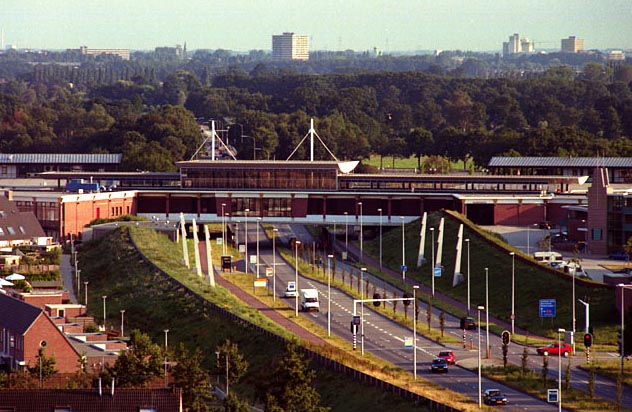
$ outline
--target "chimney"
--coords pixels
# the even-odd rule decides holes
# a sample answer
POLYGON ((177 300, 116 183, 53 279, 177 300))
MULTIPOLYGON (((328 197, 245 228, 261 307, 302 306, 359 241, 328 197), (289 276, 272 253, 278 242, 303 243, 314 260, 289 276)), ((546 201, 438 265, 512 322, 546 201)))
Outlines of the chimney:
POLYGON ((102 380, 100 376, 98 379, 98 391, 100 398, 102 395, 102 380))
POLYGON ((115 387, 115 380, 113 377, 111 380, 111 397, 114 397, 115 387))

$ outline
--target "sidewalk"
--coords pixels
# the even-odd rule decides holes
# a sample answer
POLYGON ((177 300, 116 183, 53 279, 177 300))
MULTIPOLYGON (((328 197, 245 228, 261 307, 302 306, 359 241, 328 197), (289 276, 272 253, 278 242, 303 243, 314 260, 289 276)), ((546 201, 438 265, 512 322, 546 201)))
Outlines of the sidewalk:
POLYGON ((78 303, 77 297, 76 297, 73 285, 73 278, 74 274, 73 267, 71 263, 71 254, 62 254, 61 259, 60 271, 65 288, 68 290, 70 299, 72 303, 78 303))

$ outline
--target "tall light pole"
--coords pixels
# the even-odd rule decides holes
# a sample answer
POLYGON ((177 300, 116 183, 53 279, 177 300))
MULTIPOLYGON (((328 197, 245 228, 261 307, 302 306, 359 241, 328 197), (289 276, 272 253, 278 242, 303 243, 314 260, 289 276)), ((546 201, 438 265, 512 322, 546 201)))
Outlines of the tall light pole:
POLYGON ((511 280, 512 278, 511 301, 511 313, 510 317, 511 321, 511 330, 512 336, 515 332, 515 255, 514 251, 509 253, 512 258, 512 275, 511 280))
POLYGON ((125 309, 121 309, 120 311, 121 315, 121 336, 123 339, 124 335, 124 317, 125 309))
POLYGON ((383 269, 382 260, 382 209, 378 207, 377 211, 379 212, 379 265, 380 271, 381 273, 383 269))
POLYGON ((102 296, 103 304, 103 321, 104 329, 107 330, 106 325, 106 302, 107 296, 105 295, 102 296))
POLYGON ((226 255, 226 230, 225 215, 225 211, 224 211, 226 204, 222 202, 221 206, 222 212, 222 246, 223 244, 222 253, 224 255, 226 255))
POLYGON ((620 372, 623 377, 624 371, 625 349, 625 341, 624 336, 625 326, 624 322, 625 308, 625 289, 632 286, 632 285, 618 284, 617 286, 621 288, 621 308, 620 327, 621 331, 620 354, 621 361, 620 372))
POLYGON ((491 350, 489 336, 489 290, 488 273, 488 269, 486 266, 485 271, 486 298, 485 310, 486 318, 486 358, 489 358, 491 355, 491 350))
POLYGON ((363 213, 362 202, 358 202, 358 204, 360 212, 359 216, 360 218, 360 263, 363 263, 363 213))
POLYGON ((360 272, 361 276, 360 284, 361 286, 360 290, 361 302, 361 354, 364 355, 364 324, 363 320, 364 302, 363 303, 364 297, 364 287, 363 283, 364 279, 364 274, 367 270, 367 268, 366 267, 362 267, 360 272))
POLYGON ((570 273, 572 277, 572 325, 573 341, 572 339, 573 344, 572 347, 573 355, 575 355, 575 342, 574 335, 576 331, 576 297, 575 280, 576 276, 574 272, 569 271, 569 275, 570 273))
POLYGON ((417 285, 413 285, 413 362, 414 380, 418 379, 417 378, 417 338, 416 325, 417 321, 416 316, 417 311, 416 310, 416 292, 420 287, 417 285))
POLYGON ((470 267, 470 240, 468 237, 465 241, 467 245, 467 313, 469 316, 470 312, 470 280, 471 276, 470 267))
POLYGON ((257 239, 256 252, 257 256, 256 257, 256 277, 259 278, 260 255, 259 252, 259 235, 261 222, 262 218, 261 217, 257 217, 257 224, 256 241, 257 239))
POLYGON ((567 331, 564 329, 559 327, 558 332, 558 411, 561 412, 562 410, 562 396, 561 375, 561 360, 562 356, 561 343, 561 336, 567 331))
POLYGON ((530 229, 531 225, 530 223, 527 227, 527 244, 526 249, 527 255, 530 255, 530 229))
POLYGON ((278 231, 277 227, 272 229, 273 234, 272 238, 273 242, 273 302, 275 302, 276 294, 276 239, 278 231))
POLYGON ((589 333, 590 317, 590 304, 581 300, 582 299, 578 299, 579 302, 584 305, 585 309, 585 333, 589 333))
POLYGON ((405 221, 403 216, 400 217, 402 224, 402 265, 401 269, 402 273, 402 282, 405 282, 406 271, 405 258, 405 221))
POLYGON ((247 207, 244 212, 245 212, 245 241, 244 239, 245 247, 245 269, 244 271, 247 275, 249 267, 248 252, 248 214, 250 211, 249 207, 248 209, 247 207))
POLYGON ((299 292, 298 275, 298 250, 301 244, 301 241, 297 240, 295 242, 295 286, 296 290, 295 301, 295 316, 298 317, 298 296, 299 292))
POLYGON ((86 314, 87 313, 88 307, 88 286, 89 282, 88 281, 84 281, 84 296, 85 302, 84 302, 86 310, 86 314))
POLYGON ((168 335, 169 329, 164 329, 165 339, 165 349, 164 368, 164 373, 165 387, 169 386, 168 385, 167 370, 167 361, 168 341, 168 335))
POLYGON ((435 259, 435 244, 434 237, 435 239, 434 231, 435 229, 436 228, 432 227, 429 229, 432 235, 431 250, 432 250, 431 271, 431 284, 432 296, 434 299, 435 293, 434 281, 435 259))
POLYGON ((479 408, 482 408, 482 387, 481 366, 481 325, 480 327, 481 321, 481 311, 486 309, 484 306, 477 306, 478 314, 478 398, 479 408))
POLYGON ((348 212, 344 212, 345 218, 345 255, 344 259, 346 260, 348 255, 348 212))
POLYGON ((328 304, 327 325, 328 323, 327 329, 328 337, 332 336, 331 335, 331 264, 332 260, 334 257, 334 255, 328 255, 328 304))

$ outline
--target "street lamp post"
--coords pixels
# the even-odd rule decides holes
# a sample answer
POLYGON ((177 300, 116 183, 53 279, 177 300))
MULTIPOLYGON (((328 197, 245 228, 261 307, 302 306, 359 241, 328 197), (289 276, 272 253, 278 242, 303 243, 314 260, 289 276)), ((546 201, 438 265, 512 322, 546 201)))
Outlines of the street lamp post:
POLYGON ((416 292, 419 288, 419 285, 414 285, 413 288, 413 362, 414 380, 418 379, 417 378, 417 338, 416 325, 417 321, 416 316, 417 311, 416 310, 416 292))
POLYGON ((621 361, 620 370, 621 375, 623 376, 624 372, 625 348, 625 341, 624 336, 625 326, 624 322, 625 308, 625 289, 632 288, 632 285, 618 284, 617 286, 621 288, 621 308, 620 327, 621 331, 620 354, 621 361))
POLYGON ((434 299, 435 293, 434 281, 435 259, 435 244, 434 237, 435 239, 434 231, 434 227, 432 227, 429 229, 432 235, 432 239, 431 246, 432 253, 431 258, 432 256, 431 265, 431 284, 432 296, 434 299))
POLYGON ((467 245, 467 313, 469 316, 470 312, 470 279, 471 275, 470 268, 470 240, 468 237, 465 241, 467 245))
POLYGON ((489 290, 488 273, 488 269, 486 266, 485 270, 485 274, 486 296, 485 310, 486 318, 486 358, 489 358, 491 355, 491 349, 489 337, 489 290))
POLYGON ((361 286, 360 290, 361 304, 361 354, 364 355, 364 325, 363 318, 364 304, 363 299, 364 301, 364 287, 363 283, 364 279, 364 273, 366 273, 367 269, 366 267, 362 267, 360 272, 361 276, 360 284, 361 286))
POLYGON ((87 281, 83 282, 83 286, 85 287, 84 293, 85 297, 84 295, 86 309, 86 313, 88 313, 88 283, 91 283, 86 280, 87 281))
POLYGON ((81 277, 80 275, 81 271, 82 270, 78 269, 76 271, 76 283, 77 299, 78 303, 80 299, 80 295, 81 289, 80 287, 81 283, 81 277))
POLYGON ((298 296, 299 292, 298 275, 298 249, 301 245, 301 241, 297 240, 295 242, 295 287, 296 291, 295 300, 295 316, 298 317, 298 296))
POLYGON ((225 216, 225 212, 224 210, 226 205, 227 204, 223 203, 221 204, 222 210, 222 246, 223 244, 222 253, 224 255, 226 255, 226 229, 225 216))
POLYGON ((108 329, 106 327, 106 302, 107 296, 105 295, 102 296, 103 304, 103 321, 104 329, 108 329))
POLYGON ((515 253, 513 252, 508 253, 511 255, 512 259, 512 275, 511 280, 512 278, 511 301, 511 330, 512 336, 515 332, 515 253))
POLYGON ((576 331, 576 295, 575 280, 576 276, 574 272, 569 272, 572 277, 572 328, 571 328, 573 335, 572 343, 572 347, 573 355, 575 355, 575 342, 574 335, 576 331))
POLYGON ((249 266, 248 253, 248 214, 250 211, 249 207, 248 209, 247 207, 244 212, 245 212, 245 238, 244 242, 245 246, 245 269, 244 271, 247 275, 249 266))
POLYGON ((272 229, 273 234, 272 238, 273 242, 273 271, 272 269, 273 275, 273 301, 275 301, 276 295, 276 238, 278 231, 277 227, 272 229))
POLYGON ((256 241, 257 239, 256 252, 257 256, 256 257, 256 277, 259 278, 259 273, 260 275, 259 268, 260 264, 259 241, 259 235, 261 222, 262 218, 261 217, 257 217, 257 224, 256 241))
MULTIPOLYGON (((562 350, 558 350, 558 411, 561 412, 562 410, 562 396, 561 375, 561 364, 562 350)), ((558 349, 562 348, 561 347, 561 335, 563 335, 566 331, 566 330, 562 328, 558 328, 558 349)))
POLYGON ((165 329, 164 331, 165 335, 165 349, 164 368, 164 375, 165 387, 169 386, 168 385, 167 370, 167 361, 168 341, 168 335, 169 329, 165 329))
POLYGON ((345 218, 345 260, 347 259, 348 253, 348 212, 344 212, 345 218))
POLYGON ((379 212, 379 265, 380 271, 381 273, 383 269, 382 260, 382 209, 378 207, 377 211, 379 212))
POLYGON ((480 328, 481 320, 481 311, 486 309, 484 306, 477 306, 478 314, 478 398, 479 408, 482 408, 482 387, 481 366, 481 326, 480 328))
POLYGON ((121 315, 121 336, 123 339, 124 335, 124 317, 125 309, 121 309, 120 311, 121 315))
POLYGON ((362 202, 358 202, 358 204, 360 211, 359 218, 360 216, 360 263, 363 263, 363 213, 362 202))
POLYGON ((332 336, 331 335, 331 265, 332 259, 335 257, 332 255, 328 255, 328 304, 327 325, 328 337, 332 336))
MULTIPOLYGON (((406 278, 406 274, 405 255, 405 221, 403 216, 400 217, 402 224, 402 265, 401 269, 402 273, 402 282, 405 282, 406 278)), ((381 241, 381 236, 380 239, 381 241)))

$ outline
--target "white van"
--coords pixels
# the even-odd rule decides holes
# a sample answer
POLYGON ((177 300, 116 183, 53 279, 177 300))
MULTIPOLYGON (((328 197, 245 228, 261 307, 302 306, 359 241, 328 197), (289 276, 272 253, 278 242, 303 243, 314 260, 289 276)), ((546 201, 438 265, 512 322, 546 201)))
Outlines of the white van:
POLYGON ((555 262, 559 262, 564 260, 561 254, 557 252, 534 252, 533 256, 535 260, 541 263, 547 264, 551 264, 555 262))
POLYGON ((313 311, 319 312, 320 307, 319 306, 318 291, 315 289, 301 289, 301 310, 306 312, 313 311))

